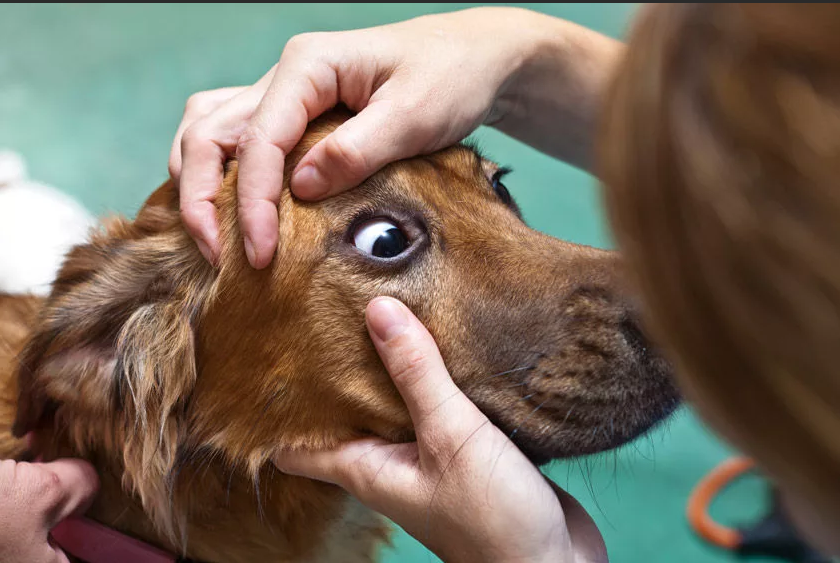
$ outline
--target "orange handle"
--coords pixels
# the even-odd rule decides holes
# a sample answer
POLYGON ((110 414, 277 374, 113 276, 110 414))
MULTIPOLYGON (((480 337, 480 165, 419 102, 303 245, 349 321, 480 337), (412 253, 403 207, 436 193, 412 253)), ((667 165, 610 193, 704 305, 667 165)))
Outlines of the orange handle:
POLYGON ((689 499, 687 509, 688 521, 698 535, 710 543, 729 550, 735 550, 741 543, 741 534, 736 530, 722 525, 712 520, 708 513, 709 506, 718 493, 738 477, 754 468, 755 464, 750 458, 736 457, 723 462, 710 473, 696 486, 689 499))

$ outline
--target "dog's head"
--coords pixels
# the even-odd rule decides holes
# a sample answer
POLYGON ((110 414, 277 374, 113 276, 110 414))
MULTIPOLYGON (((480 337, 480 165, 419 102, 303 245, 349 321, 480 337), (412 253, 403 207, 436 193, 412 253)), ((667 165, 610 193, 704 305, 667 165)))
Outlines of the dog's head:
MULTIPOLYGON (((413 437, 409 416, 371 344, 364 325, 364 307, 376 295, 391 295, 405 302, 431 331, 458 386, 536 462, 612 448, 633 438, 670 413, 678 401, 664 362, 652 351, 639 328, 631 298, 625 293, 621 262, 615 254, 554 239, 528 228, 500 179, 504 171, 463 145, 437 153, 392 164, 352 191, 322 203, 300 203, 284 188, 279 206, 280 243, 271 267, 257 272, 247 265, 236 221, 236 164, 231 164, 218 200, 224 245, 219 271, 205 262, 179 222, 177 191, 167 183, 149 199, 133 223, 117 221, 70 254, 20 365, 21 390, 17 434, 57 419, 81 448, 113 440, 111 450, 123 452, 124 472, 148 506, 170 493, 173 475, 199 451, 257 470, 278 448, 317 447, 372 433, 396 441, 413 437)), ((287 163, 288 167, 347 116, 336 112, 316 121, 287 163)))

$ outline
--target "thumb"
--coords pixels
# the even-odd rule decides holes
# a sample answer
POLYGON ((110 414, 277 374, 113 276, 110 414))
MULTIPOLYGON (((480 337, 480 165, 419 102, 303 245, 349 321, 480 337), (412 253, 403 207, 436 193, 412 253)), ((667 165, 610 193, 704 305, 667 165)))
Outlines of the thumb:
POLYGON ((450 376, 432 336, 417 318, 401 302, 389 297, 375 298, 368 306, 366 318, 371 337, 383 363, 390 374, 408 409, 418 435, 427 427, 443 427, 452 429, 456 420, 438 420, 446 414, 439 408, 446 402, 450 413, 455 409, 458 423, 471 427, 487 419, 472 402, 457 387, 450 376))
POLYGON ((57 486, 57 490, 46 515, 46 523, 49 529, 55 527, 59 522, 72 515, 79 515, 85 512, 92 502, 99 487, 99 480, 93 467, 87 462, 77 459, 61 459, 41 465, 42 469, 50 474, 49 476, 57 486))
POLYGON ((361 111, 311 148, 296 167, 291 179, 291 188, 295 195, 303 199, 316 200, 338 194, 361 183, 367 178, 391 162, 417 155, 427 144, 427 139, 408 123, 409 116, 396 110, 396 104, 390 100, 383 99, 371 103, 361 111))

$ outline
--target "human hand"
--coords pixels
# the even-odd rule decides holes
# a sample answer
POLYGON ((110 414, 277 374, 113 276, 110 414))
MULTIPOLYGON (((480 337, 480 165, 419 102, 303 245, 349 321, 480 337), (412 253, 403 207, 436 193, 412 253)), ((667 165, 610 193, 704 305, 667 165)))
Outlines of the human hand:
POLYGON ((93 468, 86 462, 75 459, 62 459, 46 463, 30 463, 7 460, 0 461, 0 562, 50 563, 68 562, 68 558, 61 549, 52 544, 48 534, 56 525, 69 516, 81 514, 87 509, 98 489, 98 478, 93 468))
POLYGON ((281 471, 338 484, 371 508, 387 516, 447 562, 607 561, 602 538, 590 517, 570 495, 555 488, 497 427, 457 388, 448 373, 431 335, 403 304, 391 298, 377 298, 367 308, 367 323, 372 339, 407 406, 416 430, 417 443, 394 444, 378 439, 365 439, 338 446, 333 450, 310 452, 285 452, 273 462, 281 471))
POLYGON ((239 160, 239 218, 249 262, 258 269, 267 266, 277 246, 278 227, 277 204, 281 190, 285 158, 301 138, 309 121, 341 102, 358 114, 312 148, 302 159, 292 174, 291 188, 298 197, 318 200, 356 185, 390 162, 443 148, 461 140, 483 122, 497 119, 506 109, 498 101, 535 42, 536 22, 551 18, 516 8, 485 7, 447 14, 427 16, 381 27, 332 33, 314 33, 295 36, 287 44, 278 63, 253 86, 204 92, 191 96, 174 141, 170 161, 170 173, 180 186, 182 220, 205 256, 213 263, 219 256, 218 229, 213 200, 222 180, 224 159, 236 154, 239 160))

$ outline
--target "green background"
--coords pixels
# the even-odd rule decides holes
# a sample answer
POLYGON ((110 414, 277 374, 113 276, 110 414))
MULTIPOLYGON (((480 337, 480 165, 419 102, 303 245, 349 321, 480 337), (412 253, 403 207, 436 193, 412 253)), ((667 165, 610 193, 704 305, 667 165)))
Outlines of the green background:
MULTIPOLYGON (((220 87, 253 83, 277 60, 285 42, 296 33, 365 27, 404 19, 420 14, 458 9, 468 4, 327 4, 9 5, 0 5, 0 149, 16 149, 26 157, 33 177, 71 193, 97 214, 115 211, 132 215, 145 197, 166 178, 167 154, 186 99, 193 92, 220 87)), ((613 562, 726 562, 730 556, 705 545, 693 535, 684 518, 687 495, 700 478, 729 453, 688 410, 683 410, 666 426, 615 453, 550 465, 549 474, 579 499, 595 518, 604 536, 613 562)), ((610 237, 602 216, 596 183, 588 176, 491 130, 477 132, 481 144, 494 159, 516 169, 506 181, 531 225, 552 235, 585 244, 609 247, 610 237)), ((616 37, 623 37, 637 4, 528 4, 533 9, 566 18, 616 37)), ((762 481, 748 477, 714 505, 713 516, 736 525, 761 513, 765 501, 762 481)), ((385 562, 425 562, 437 560, 410 537, 400 532, 393 549, 385 550, 385 562)))

